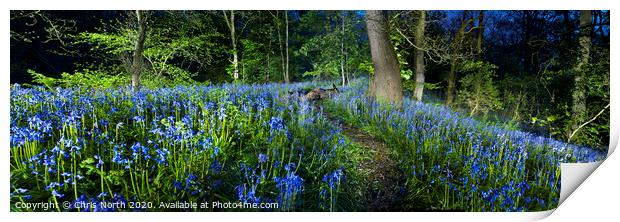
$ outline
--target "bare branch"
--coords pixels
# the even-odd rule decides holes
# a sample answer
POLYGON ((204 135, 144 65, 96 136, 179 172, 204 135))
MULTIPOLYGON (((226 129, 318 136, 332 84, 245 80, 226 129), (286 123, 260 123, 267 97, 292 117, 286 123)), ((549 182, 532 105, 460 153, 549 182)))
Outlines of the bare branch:
POLYGON ((588 121, 582 124, 576 129, 573 131, 569 137, 567 142, 570 143, 571 140, 574 135, 582 128, 586 125, 592 122, 593 121, 598 117, 606 110, 610 107, 610 104, 609 104, 603 108, 598 114, 588 121))

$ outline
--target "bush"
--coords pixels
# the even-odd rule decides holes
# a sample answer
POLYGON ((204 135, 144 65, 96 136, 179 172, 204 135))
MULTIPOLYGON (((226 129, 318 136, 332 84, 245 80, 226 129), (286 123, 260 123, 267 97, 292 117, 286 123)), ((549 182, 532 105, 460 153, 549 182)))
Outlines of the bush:
POLYGON ((458 102, 466 106, 470 111, 470 117, 482 111, 486 117, 489 111, 495 111, 501 109, 502 103, 499 99, 499 91, 493 83, 493 77, 496 76, 495 71, 498 67, 488 62, 478 61, 465 61, 460 70, 460 71, 467 75, 460 80, 461 88, 458 92, 457 97, 458 102))
POLYGON ((32 76, 34 83, 43 85, 47 87, 62 87, 69 88, 76 87, 80 88, 101 89, 120 86, 128 83, 128 78, 122 74, 112 75, 96 70, 83 69, 82 71, 79 71, 72 74, 68 73, 62 73, 60 78, 49 77, 31 70, 26 71, 32 76))

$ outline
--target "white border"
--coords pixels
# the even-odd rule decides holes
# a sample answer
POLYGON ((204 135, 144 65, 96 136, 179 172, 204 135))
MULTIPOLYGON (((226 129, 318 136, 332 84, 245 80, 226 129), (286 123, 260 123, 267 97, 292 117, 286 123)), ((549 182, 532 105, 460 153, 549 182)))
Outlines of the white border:
MULTIPOLYGON (((232 0, 220 1, 192 0, 153 1, 119 0, 96 1, 54 0, 22 0, 3 2, 3 9, 0 13, 3 20, 1 27, 5 34, 0 37, 5 42, 1 60, 5 73, 1 75, 0 90, 1 103, 0 114, 0 155, 5 160, 1 167, 3 173, 1 178, 6 182, 0 184, 0 190, 9 191, 9 104, 9 69, 10 65, 9 52, 9 9, 54 9, 58 10, 129 9, 195 9, 209 9, 213 10, 226 9, 250 9, 254 10, 269 9, 351 9, 355 10, 370 9, 396 10, 411 9, 442 10, 484 9, 507 10, 547 9, 552 10, 581 9, 612 9, 612 23, 616 24, 618 19, 615 15, 616 5, 613 0, 603 1, 551 0, 466 0, 389 0, 371 1, 349 0, 315 0, 311 1, 293 0, 273 0, 251 1, 232 0)), ((17 221, 61 220, 65 221, 82 220, 87 221, 134 220, 141 221, 145 219, 160 221, 187 220, 194 221, 229 221, 233 220, 262 221, 284 220, 307 221, 327 220, 332 221, 376 221, 380 220, 433 221, 515 221, 539 219, 551 214, 551 211, 539 213, 292 213, 118 213, 107 214, 45 213, 9 213, 8 192, 0 192, 0 196, 4 201, 0 201, 0 208, 5 214, 2 220, 17 221)), ((579 189, 559 207, 553 215, 547 219, 554 221, 574 221, 578 219, 600 221, 610 221, 618 218, 620 194, 614 185, 618 184, 618 159, 616 154, 601 164, 601 169, 595 171, 579 189)), ((619 122, 616 115, 619 105, 617 100, 612 99, 611 131, 612 135, 610 151, 617 147, 619 122)), ((612 72, 616 71, 615 60, 617 51, 615 29, 611 29, 611 66, 612 72)), ((618 79, 611 73, 611 96, 616 99, 619 93, 613 88, 618 85, 618 79)), ((590 166, 590 171, 597 168, 590 166)), ((563 176, 568 172, 562 171, 563 176)))
POLYGON ((364 1, 358 0, 256 0, 228 0, 224 1, 206 0, 185 0, 163 1, 117 0, 95 1, 58 0, 51 1, 38 0, 9 1, 8 9, 80 9, 84 10, 95 9, 146 9, 150 10, 161 9, 197 10, 204 9, 218 10, 225 9, 239 10, 244 9, 250 10, 299 9, 314 10, 337 9, 362 10, 367 9, 396 10, 416 9, 435 10, 476 10, 482 9, 531 10, 550 9, 556 10, 579 9, 610 9, 612 1, 545 0, 436 0, 432 1, 426 0, 368 0, 364 1))

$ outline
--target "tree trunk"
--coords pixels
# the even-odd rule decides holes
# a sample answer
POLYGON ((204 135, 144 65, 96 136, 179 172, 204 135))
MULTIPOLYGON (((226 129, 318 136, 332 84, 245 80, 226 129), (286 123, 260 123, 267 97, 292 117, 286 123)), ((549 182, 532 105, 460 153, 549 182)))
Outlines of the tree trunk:
MULTIPOLYGON (((271 35, 269 35, 269 41, 267 49, 267 60, 266 64, 267 70, 266 82, 269 82, 270 80, 270 64, 271 66, 270 59, 270 55, 272 52, 272 47, 271 49, 272 43, 271 35)), ((272 31, 274 30, 270 29, 270 33, 272 33, 272 31)))
POLYGON ((415 72, 416 79, 416 83, 414 91, 414 96, 418 101, 422 101, 425 79, 424 51, 422 50, 424 43, 426 11, 421 11, 419 16, 415 34, 415 42, 418 47, 419 48, 415 48, 415 54, 416 74, 415 72))
POLYGON ((532 69, 533 59, 532 50, 529 44, 532 39, 533 30, 533 26, 532 24, 535 20, 536 16, 535 11, 523 11, 524 15, 523 20, 523 27, 524 37, 523 44, 523 62, 524 72, 529 74, 532 73, 532 69))
POLYGON ((482 9, 479 14, 478 21, 477 43, 476 47, 477 51, 477 56, 479 60, 481 59, 482 55, 482 49, 483 37, 485 29, 484 22, 484 12, 482 9))
POLYGON ((238 56, 236 42, 235 28, 235 24, 234 11, 230 10, 230 16, 227 15, 225 10, 224 13, 225 19, 230 32, 233 57, 232 63, 233 65, 233 78, 234 80, 238 80, 239 76, 238 61, 238 56))
POLYGON ((588 10, 582 10, 580 17, 580 25, 579 48, 579 54, 577 63, 574 69, 574 85, 572 98, 573 102, 572 111, 573 118, 571 130, 575 131, 581 123, 583 123, 586 117, 586 101, 585 94, 586 96, 585 75, 584 66, 588 64, 590 55, 591 39, 592 12, 588 10))
MULTIPOLYGON (((565 11, 562 11, 564 30, 562 31, 564 32, 561 37, 560 49, 560 57, 562 58, 566 58, 570 56, 571 56, 572 46, 572 38, 573 29, 570 18, 569 11, 567 10, 563 10, 565 11)), ((570 60, 566 59, 561 59, 563 60, 560 60, 561 65, 565 71, 569 72, 573 68, 573 64, 571 64, 570 60)))
POLYGON ((456 59, 452 58, 450 61, 450 67, 448 75, 446 99, 446 104, 449 106, 453 104, 455 87, 456 76, 455 71, 456 73, 456 59))
POLYGON ((565 27, 564 36, 563 36, 565 41, 569 41, 571 39, 572 27, 571 25, 569 12, 568 10, 564 10, 563 12, 562 10, 563 19, 563 23, 565 27))
POLYGON ((283 78, 286 82, 287 79, 286 74, 286 64, 283 50, 283 43, 281 33, 281 24, 279 16, 279 11, 278 13, 275 17, 277 26, 278 34, 279 52, 280 50, 281 66, 282 70, 283 78))
POLYGON ((285 83, 289 83, 290 79, 289 72, 289 32, 288 15, 288 11, 285 11, 285 15, 286 31, 286 62, 285 79, 285 83))
POLYGON ((342 27, 341 46, 341 59, 340 64, 342 79, 342 86, 344 86, 347 84, 347 80, 345 72, 345 67, 344 69, 345 63, 345 51, 344 47, 345 39, 345 18, 344 13, 343 11, 341 15, 342 19, 342 27))
POLYGON ((374 69, 374 73, 372 82, 370 85, 371 95, 379 102, 386 102, 398 104, 401 104, 403 96, 400 75, 400 69, 389 34, 389 27, 383 11, 376 11, 370 10, 366 12, 366 22, 370 48, 374 69))
POLYGON ((136 40, 132 57, 132 61, 130 70, 132 77, 132 88, 135 90, 139 89, 140 85, 140 77, 143 67, 143 58, 144 44, 146 36, 147 24, 147 20, 146 15, 142 12, 136 9, 136 16, 138 27, 138 35, 136 40))
POLYGON ((469 24, 467 15, 469 11, 464 11, 459 29, 458 29, 454 40, 451 44, 451 49, 453 52, 453 56, 450 57, 450 69, 448 75, 447 83, 446 102, 447 105, 452 105, 454 101, 455 88, 456 76, 456 71, 458 59, 456 55, 464 37, 465 28, 469 24))

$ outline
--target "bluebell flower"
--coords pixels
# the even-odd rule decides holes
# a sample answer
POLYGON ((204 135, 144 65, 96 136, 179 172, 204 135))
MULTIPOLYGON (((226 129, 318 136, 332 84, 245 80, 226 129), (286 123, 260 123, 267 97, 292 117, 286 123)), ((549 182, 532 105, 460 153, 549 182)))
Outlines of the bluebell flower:
POLYGON ((99 199, 105 198, 109 193, 107 192, 102 192, 96 197, 99 199))
POLYGON ((283 131, 285 128, 285 124, 283 119, 279 117, 272 117, 269 123, 270 128, 274 131, 283 131))
POLYGON ((145 121, 144 117, 140 116, 135 116, 131 119, 136 123, 141 123, 145 121))
POLYGON ((96 155, 94 155, 94 159, 97 160, 96 167, 97 168, 101 168, 101 167, 104 163, 100 156, 96 155))
POLYGON ((127 202, 127 201, 121 194, 117 193, 116 192, 113 196, 113 201, 118 203, 122 203, 126 204, 127 202))
POLYGON ((182 184, 180 181, 175 180, 173 183, 173 187, 177 190, 181 190, 183 189, 182 184))
POLYGON ((339 145, 341 146, 345 145, 345 141, 346 142, 344 138, 345 137, 339 137, 338 142, 339 145))
POLYGON ((52 190, 52 195, 58 197, 59 198, 61 198, 65 195, 58 192, 56 191, 58 190, 52 190))
POLYGON ((210 138, 203 139, 205 140, 201 140, 200 139, 199 144, 203 150, 211 148, 211 147, 213 144, 213 139, 209 137, 210 138))
POLYGON ((261 154, 258 155, 259 163, 264 163, 266 162, 268 158, 267 155, 261 153, 261 154))
POLYGON ((157 149, 154 151, 158 154, 155 157, 156 162, 160 165, 167 164, 167 160, 168 156, 170 153, 166 148, 162 149, 157 149))
POLYGON ((294 174, 294 170, 295 166, 293 165, 285 165, 286 175, 283 177, 275 177, 274 180, 276 182, 276 186, 279 190, 278 202, 283 209, 289 209, 295 206, 294 200, 299 198, 303 189, 303 184, 304 180, 298 175, 294 174))
POLYGON ((324 182, 328 184, 329 188, 333 190, 343 181, 344 181, 344 168, 342 167, 324 176, 323 181, 324 182))
POLYGON ((90 206, 90 203, 93 203, 89 198, 84 195, 80 195, 80 197, 72 202, 72 204, 70 205, 72 209, 78 209, 81 211, 85 211, 87 212, 91 210, 90 208, 85 208, 86 206, 90 206))
POLYGON ((49 185, 48 184, 45 188, 45 190, 50 190, 56 187, 58 187, 62 186, 62 184, 57 182, 50 182, 49 185))
POLYGON ((222 168, 222 164, 216 159, 210 164, 209 169, 210 171, 215 174, 219 174, 221 172, 222 168))

